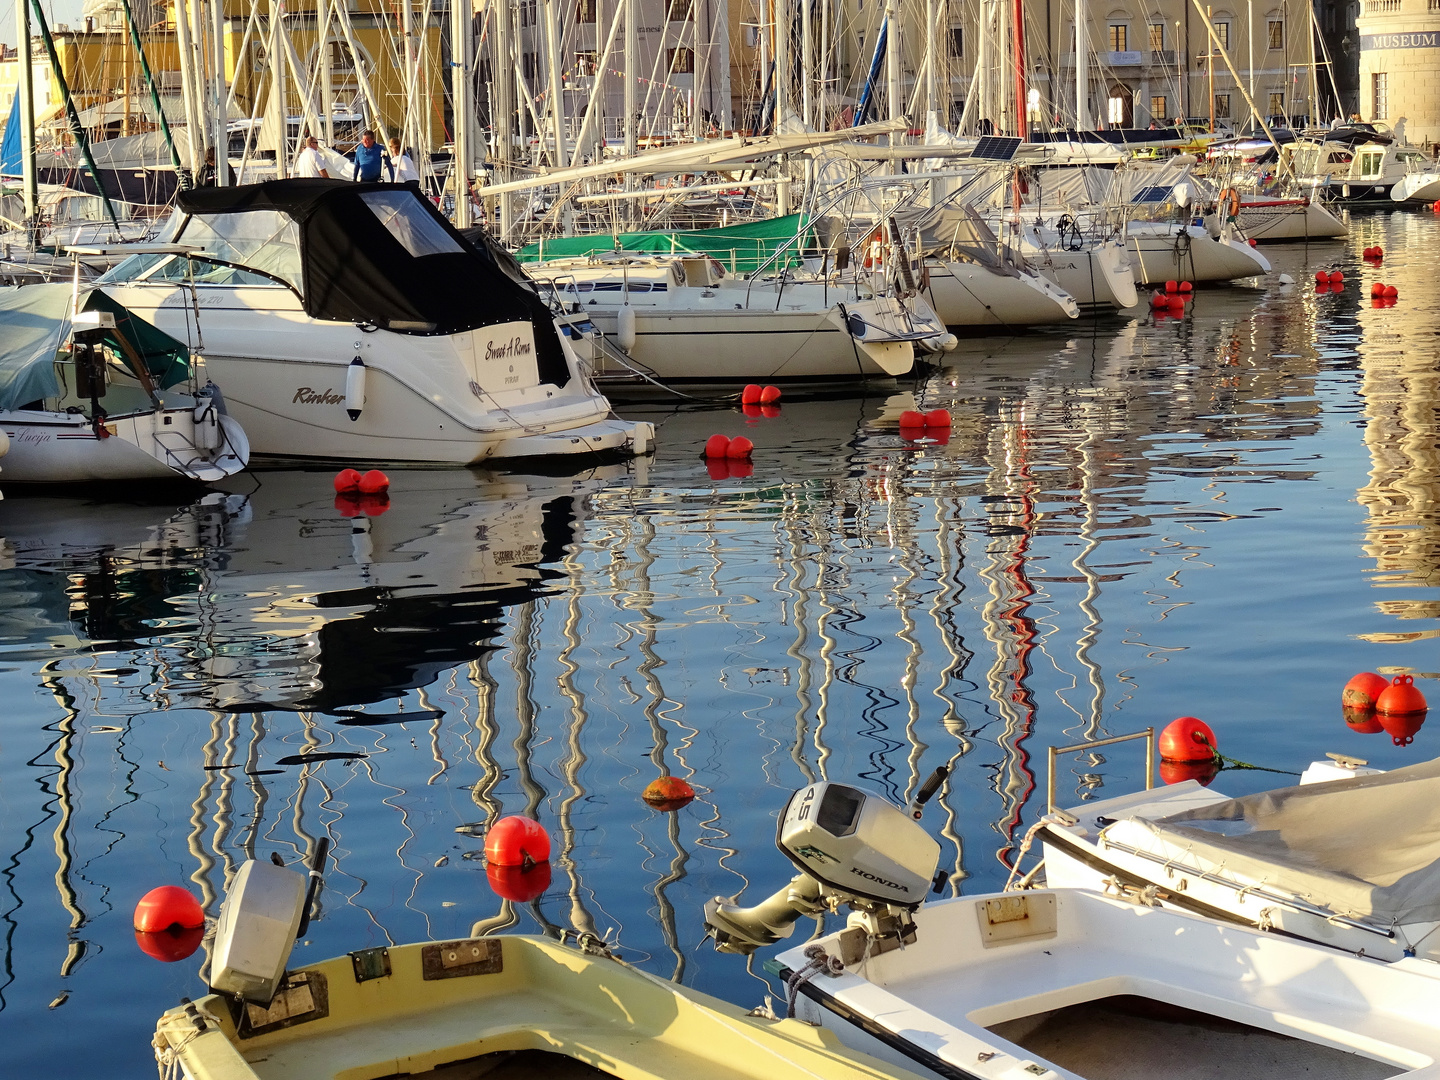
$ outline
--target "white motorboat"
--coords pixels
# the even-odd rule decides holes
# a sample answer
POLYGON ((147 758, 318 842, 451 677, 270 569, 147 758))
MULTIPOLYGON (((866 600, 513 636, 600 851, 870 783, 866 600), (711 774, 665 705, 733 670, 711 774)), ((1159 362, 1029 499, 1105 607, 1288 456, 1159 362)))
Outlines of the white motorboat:
POLYGON ((1127 243, 1136 279, 1142 284, 1150 285, 1172 280, 1187 280, 1195 283, 1240 280, 1268 273, 1272 267, 1266 258, 1226 228, 1219 237, 1213 237, 1203 226, 1189 222, 1178 223, 1154 220, 1131 220, 1127 226, 1127 243))
POLYGON ((1432 168, 1428 169, 1420 168, 1405 174, 1391 187, 1390 198, 1396 202, 1432 203, 1440 200, 1440 172, 1432 168))
POLYGON ((1318 184, 1332 197, 1345 202, 1375 201, 1391 198, 1391 190, 1408 176, 1433 170, 1434 162, 1420 149, 1396 146, 1387 142, 1370 142, 1351 147, 1332 142, 1306 142, 1297 143, 1292 158, 1299 181, 1306 186, 1318 184))
POLYGON ((651 448, 652 424, 619 420, 584 370, 546 305, 458 234, 416 187, 321 180, 292 180, 183 192, 167 243, 146 248, 105 275, 106 291, 168 332, 203 349, 206 367, 260 454, 337 460, 469 463, 492 459, 614 451, 640 454, 651 448))
POLYGON ((36 284, 0 292, 0 424, 10 443, 5 465, 7 483, 49 483, 169 479, 214 482, 245 468, 251 451, 243 427, 226 413, 223 400, 211 385, 196 390, 190 354, 183 344, 137 318, 100 291, 59 284, 36 284))
MULTIPOLYGON (((931 350, 953 345, 954 339, 923 300, 880 294, 862 277, 842 281, 836 276, 800 280, 786 272, 750 278, 729 275, 718 261, 707 255, 656 255, 616 252, 592 257, 559 259, 526 265, 527 272, 564 306, 583 312, 651 377, 673 380, 736 381, 855 378, 900 376, 913 369, 916 346, 931 350)), ((606 374, 632 374, 631 369, 613 367, 603 353, 597 353, 597 371, 606 374)))
POLYGON ((1407 958, 1391 962, 1158 906, 1141 890, 1120 898, 1085 889, 1046 889, 955 897, 925 904, 941 848, 915 821, 931 781, 908 813, 864 789, 826 781, 795 792, 781 817, 776 843, 801 873, 755 908, 718 897, 706 906, 706 921, 723 951, 746 953, 785 938, 798 918, 851 908, 846 927, 780 953, 769 967, 786 982, 788 1012, 831 1030, 848 1046, 945 1080, 1196 1080, 1249 1075, 1276 1077, 1440 1077, 1440 1020, 1434 1011, 1440 968, 1427 959, 1407 958))

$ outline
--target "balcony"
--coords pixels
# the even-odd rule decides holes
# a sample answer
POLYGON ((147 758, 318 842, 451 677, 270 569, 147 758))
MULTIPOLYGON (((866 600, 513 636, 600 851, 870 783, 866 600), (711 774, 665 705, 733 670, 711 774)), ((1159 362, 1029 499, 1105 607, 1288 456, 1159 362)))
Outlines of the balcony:
MULTIPOLYGON (((1394 14, 1401 11, 1401 0, 1365 0, 1364 13, 1368 15, 1394 14)), ((1431 10, 1435 10, 1435 0, 1430 0, 1431 10)))

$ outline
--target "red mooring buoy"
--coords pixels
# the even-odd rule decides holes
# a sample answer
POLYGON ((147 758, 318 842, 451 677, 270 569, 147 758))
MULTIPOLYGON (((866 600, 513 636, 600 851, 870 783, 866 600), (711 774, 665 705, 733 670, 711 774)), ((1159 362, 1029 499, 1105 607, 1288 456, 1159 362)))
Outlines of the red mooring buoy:
POLYGON ((680 809, 692 801, 696 794, 692 786, 683 779, 671 776, 662 776, 652 781, 644 790, 642 796, 643 800, 660 811, 669 812, 680 809))
POLYGON ((924 416, 926 428, 949 429, 952 423, 952 417, 948 410, 939 408, 928 411, 924 416))
POLYGON ((744 459, 749 457, 753 451, 754 447, 753 441, 744 436, 740 436, 731 439, 726 450, 726 458, 731 459, 744 459))
POLYGON ((759 404, 761 400, 763 389, 759 384, 747 384, 743 389, 741 397, 742 404, 759 404))
POLYGON ((1384 689, 1390 685, 1389 680, 1374 672, 1362 672, 1352 677, 1346 684, 1342 692, 1342 706, 1347 708, 1374 709, 1377 700, 1384 689))
POLYGON ((1164 728, 1159 737, 1159 749, 1162 761, 1191 762, 1212 759, 1218 754, 1217 742, 1213 731, 1201 720, 1192 716, 1184 716, 1173 721, 1164 728))
POLYGON ((134 911, 133 926, 135 930, 150 933, 168 930, 172 928, 191 929, 204 926, 204 915, 202 906, 193 894, 184 888, 172 885, 164 885, 151 890, 142 897, 134 911))
POLYGON ((359 492, 362 475, 358 470, 347 468, 336 474, 333 481, 334 490, 340 493, 359 492))
POLYGON ((730 440, 728 436, 721 434, 715 434, 710 436, 705 445, 704 454, 707 458, 726 458, 730 440))
POLYGON ((359 491, 363 494, 376 494, 387 491, 390 485, 389 477, 382 471, 378 470, 370 470, 363 474, 359 482, 359 491))
POLYGON ((518 815, 511 815, 500 819, 487 831, 485 849, 486 863, 498 866, 522 866, 530 864, 547 862, 551 852, 551 841, 548 833, 540 823, 530 818, 518 815))
POLYGON ((780 399, 782 395, 780 389, 772 385, 767 385, 762 389, 759 400, 762 405, 767 405, 772 404, 780 399))
POLYGON ((1376 697, 1375 706, 1378 715, 1404 716, 1426 713, 1428 706, 1424 696, 1419 689, 1414 686, 1414 678, 1408 674, 1395 677, 1391 683, 1376 697))

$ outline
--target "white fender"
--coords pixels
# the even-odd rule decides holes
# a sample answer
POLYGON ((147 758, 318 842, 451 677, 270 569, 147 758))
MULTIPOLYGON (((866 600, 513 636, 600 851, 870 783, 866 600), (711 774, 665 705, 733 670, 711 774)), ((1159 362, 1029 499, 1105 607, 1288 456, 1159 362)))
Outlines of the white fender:
POLYGON ((637 338, 636 321, 636 313, 634 308, 627 304, 619 309, 617 316, 617 336, 619 344, 628 352, 635 346, 637 338))
POLYGON ((360 357, 356 356, 349 365, 346 375, 345 407, 349 418, 353 421, 358 420, 366 400, 366 366, 360 357))

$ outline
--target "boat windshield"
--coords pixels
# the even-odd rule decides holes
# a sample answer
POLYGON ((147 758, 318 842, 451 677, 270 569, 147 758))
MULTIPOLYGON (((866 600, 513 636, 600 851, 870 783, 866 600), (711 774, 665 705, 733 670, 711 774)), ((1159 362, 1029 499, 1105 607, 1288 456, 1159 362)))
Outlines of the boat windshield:
POLYGON ((189 217, 182 225, 175 241, 198 247, 220 262, 251 268, 288 284, 303 296, 303 281, 299 224, 286 213, 272 210, 253 210, 248 212, 210 215, 200 214, 189 217))

